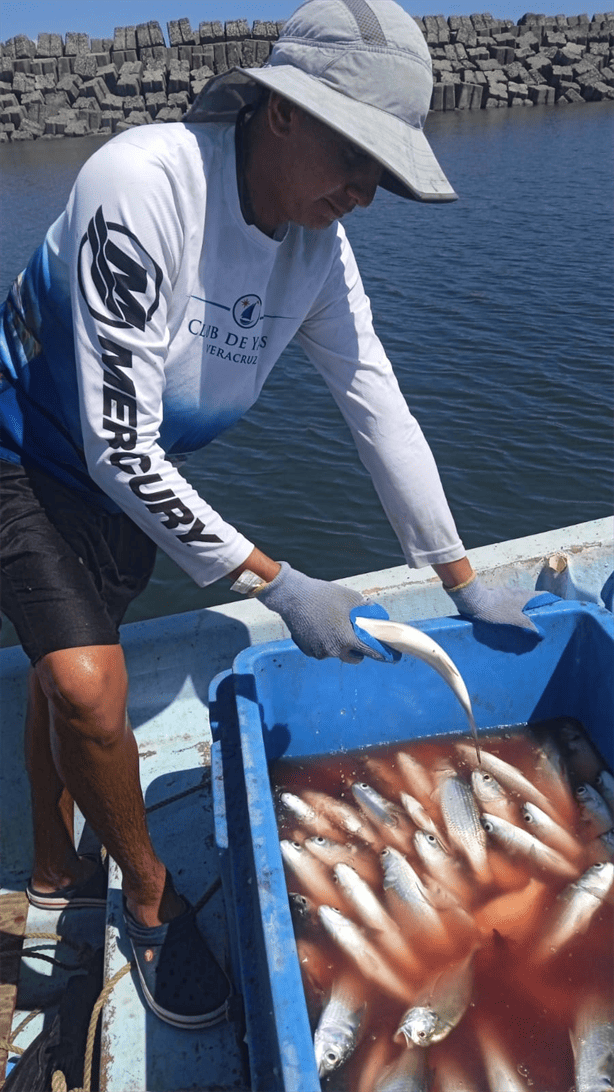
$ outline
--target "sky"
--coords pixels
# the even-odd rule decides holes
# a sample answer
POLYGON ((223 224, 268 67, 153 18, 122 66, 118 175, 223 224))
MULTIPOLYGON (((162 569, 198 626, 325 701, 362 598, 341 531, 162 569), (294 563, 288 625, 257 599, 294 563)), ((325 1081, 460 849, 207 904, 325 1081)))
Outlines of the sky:
MULTIPOLYGON (((155 20, 159 22, 167 39, 167 21, 187 17, 195 29, 201 21, 216 19, 222 21, 243 18, 251 25, 255 19, 276 20, 286 19, 299 4, 299 0, 101 0, 81 0, 80 4, 72 0, 0 0, 0 40, 4 41, 18 34, 25 34, 34 40, 42 31, 64 34, 68 31, 85 32, 91 37, 113 37, 114 28, 155 20)), ((569 0, 536 0, 533 6, 526 0, 482 0, 481 4, 475 0, 401 0, 402 5, 410 14, 419 16, 436 14, 451 15, 470 14, 475 11, 489 11, 494 18, 518 20, 528 10, 550 15, 562 14, 575 15, 585 10, 590 17, 597 9, 580 7, 580 1, 570 4, 569 0)))

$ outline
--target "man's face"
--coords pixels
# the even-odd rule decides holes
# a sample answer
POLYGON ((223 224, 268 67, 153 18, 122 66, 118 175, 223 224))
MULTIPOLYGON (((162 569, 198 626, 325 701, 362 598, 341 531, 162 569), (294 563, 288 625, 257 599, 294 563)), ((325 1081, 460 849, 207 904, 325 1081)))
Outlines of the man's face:
POLYGON ((281 221, 292 222, 306 228, 317 229, 325 228, 357 206, 366 207, 372 202, 383 168, 373 158, 339 134, 300 109, 295 108, 292 112, 291 128, 285 143, 284 168, 277 189, 281 221))

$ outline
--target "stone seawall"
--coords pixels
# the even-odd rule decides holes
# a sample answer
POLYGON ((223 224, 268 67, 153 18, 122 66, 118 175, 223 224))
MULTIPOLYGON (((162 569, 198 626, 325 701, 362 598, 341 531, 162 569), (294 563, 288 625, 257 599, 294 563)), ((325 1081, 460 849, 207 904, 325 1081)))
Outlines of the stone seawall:
MULTIPOLYGON (((222 22, 203 22, 194 30, 186 18, 167 23, 168 43, 157 21, 115 29, 114 38, 91 39, 84 33, 40 34, 36 42, 21 34, 0 45, 0 142, 117 132, 134 125, 180 120, 202 86, 213 76, 237 65, 250 67, 264 65, 284 23, 255 21, 251 29, 244 19, 222 22)), ((431 108, 436 111, 579 103, 614 98, 614 11, 605 14, 549 17, 528 13, 517 22, 493 19, 489 14, 465 16, 428 16, 416 19, 427 41, 433 62, 434 85, 431 108)))

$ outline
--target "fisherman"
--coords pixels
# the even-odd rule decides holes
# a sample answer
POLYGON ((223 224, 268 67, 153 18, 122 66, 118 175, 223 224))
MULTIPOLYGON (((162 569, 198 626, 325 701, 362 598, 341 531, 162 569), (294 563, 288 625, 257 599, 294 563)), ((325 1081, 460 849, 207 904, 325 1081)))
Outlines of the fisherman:
POLYGON ((483 586, 467 558, 447 504, 431 452, 404 399, 372 324, 371 311, 340 219, 372 202, 378 185, 418 202, 451 201, 456 197, 422 133, 433 89, 429 52, 417 25, 393 0, 307 0, 290 19, 263 69, 236 69, 210 80, 182 123, 132 129, 111 140, 84 164, 64 211, 15 283, 3 308, 1 333, 2 605, 32 663, 25 745, 33 806, 34 864, 27 894, 32 905, 52 909, 104 904, 106 879, 98 861, 76 854, 73 838, 73 800, 122 870, 126 928, 147 1002, 160 1017, 179 1027, 204 1027, 226 1017, 230 987, 150 841, 139 782, 137 745, 126 718, 127 676, 117 629, 129 604, 147 585, 158 545, 203 587, 222 578, 280 615, 303 653, 355 663, 374 652, 355 635, 349 615, 363 596, 338 584, 314 579, 264 554, 190 486, 174 464, 175 456, 201 448, 239 419, 255 401, 272 366, 294 336, 322 375, 345 418, 410 567, 433 566, 460 613, 482 621, 534 628, 522 609, 531 595, 483 586))

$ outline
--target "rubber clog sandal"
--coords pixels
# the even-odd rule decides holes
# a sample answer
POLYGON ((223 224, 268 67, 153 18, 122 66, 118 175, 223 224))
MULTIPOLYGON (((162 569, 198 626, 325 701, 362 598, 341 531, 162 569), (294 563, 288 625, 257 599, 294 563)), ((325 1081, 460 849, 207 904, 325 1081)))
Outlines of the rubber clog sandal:
POLYGON ((191 1029, 205 1028, 230 1018, 230 1004, 233 992, 230 980, 213 955, 199 932, 192 906, 184 898, 187 908, 183 914, 160 926, 152 928, 141 926, 129 912, 124 899, 124 918, 127 934, 131 943, 142 991, 147 1005, 160 1019, 178 1028, 191 1029))
POLYGON ((81 858, 91 860, 96 862, 97 867, 90 877, 82 883, 77 885, 61 888, 49 893, 41 892, 32 887, 31 880, 26 889, 26 893, 29 903, 38 909, 54 911, 76 908, 100 908, 106 906, 108 881, 107 871, 101 859, 99 854, 83 854, 81 858))

